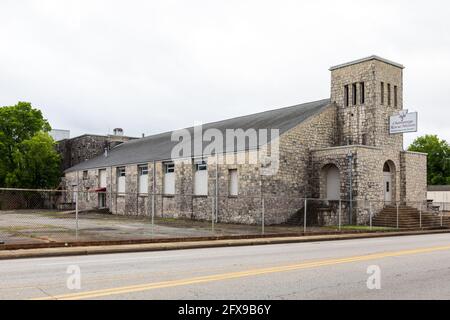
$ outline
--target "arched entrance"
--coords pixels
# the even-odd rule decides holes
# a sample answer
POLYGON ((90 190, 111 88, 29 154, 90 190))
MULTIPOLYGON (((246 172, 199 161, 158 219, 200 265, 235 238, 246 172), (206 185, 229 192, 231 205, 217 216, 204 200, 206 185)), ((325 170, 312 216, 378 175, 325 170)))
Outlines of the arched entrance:
POLYGON ((394 188, 395 186, 395 166, 393 162, 389 160, 384 163, 383 170, 383 184, 384 196, 384 200, 386 204, 391 204, 393 199, 395 196, 394 188))
POLYGON ((334 200, 339 200, 341 195, 341 191, 340 189, 341 185, 340 174, 339 169, 333 164, 328 164, 322 168, 322 172, 323 181, 322 179, 323 185, 323 190, 322 195, 325 199, 333 201, 334 200))

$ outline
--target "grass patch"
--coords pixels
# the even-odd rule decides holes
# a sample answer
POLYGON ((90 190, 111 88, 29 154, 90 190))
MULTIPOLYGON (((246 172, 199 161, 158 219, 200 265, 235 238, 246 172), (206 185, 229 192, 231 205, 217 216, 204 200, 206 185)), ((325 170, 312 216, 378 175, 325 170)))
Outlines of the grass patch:
MULTIPOLYGON (((396 230, 395 228, 383 227, 377 227, 373 226, 371 229, 370 226, 354 226, 350 225, 348 226, 341 226, 341 230, 346 231, 392 231, 396 230)), ((328 227, 326 228, 333 229, 337 229, 339 228, 332 226, 334 227, 328 227)))

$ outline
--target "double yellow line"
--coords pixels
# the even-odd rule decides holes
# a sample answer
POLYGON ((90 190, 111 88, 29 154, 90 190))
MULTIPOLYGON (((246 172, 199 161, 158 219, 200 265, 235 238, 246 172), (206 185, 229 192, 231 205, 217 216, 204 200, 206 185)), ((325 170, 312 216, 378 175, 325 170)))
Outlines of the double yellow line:
POLYGON ((220 274, 184 279, 137 285, 98 290, 47 297, 37 298, 32 300, 70 300, 89 299, 115 295, 126 294, 151 290, 158 289, 220 281, 275 273, 314 268, 333 265, 357 262, 374 260, 383 258, 405 256, 410 255, 427 253, 439 251, 450 250, 450 245, 448 246, 441 246, 408 250, 388 252, 343 258, 331 259, 274 267, 249 270, 245 271, 220 274))

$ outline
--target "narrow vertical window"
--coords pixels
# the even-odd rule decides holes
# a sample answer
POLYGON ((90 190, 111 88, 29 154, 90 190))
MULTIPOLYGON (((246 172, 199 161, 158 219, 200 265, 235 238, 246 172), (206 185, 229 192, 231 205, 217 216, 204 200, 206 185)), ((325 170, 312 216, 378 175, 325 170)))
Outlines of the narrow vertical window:
POLYGON ((344 88, 344 102, 346 107, 350 106, 349 105, 349 87, 347 84, 344 88))
POLYGON ((125 182, 126 174, 125 167, 119 167, 121 168, 117 168, 117 192, 120 193, 125 193, 125 182))
POLYGON ((229 172, 229 195, 232 196, 238 196, 238 173, 237 169, 230 169, 229 172))
POLYGON ((362 145, 367 145, 367 135, 365 132, 362 136, 362 145))
POLYGON ((354 84, 352 86, 352 104, 355 105, 357 104, 357 86, 358 85, 354 84))
POLYGON ((168 162, 163 164, 164 166, 164 172, 163 187, 163 191, 165 195, 174 195, 175 193, 175 166, 173 162, 168 162))
POLYGON ((381 82, 381 105, 384 105, 385 97, 385 86, 384 82, 381 82))
POLYGON ((388 97, 388 106, 391 106, 391 85, 389 84, 387 85, 388 97))
POLYGON ((148 166, 146 165, 140 165, 142 166, 138 166, 138 171, 139 175, 138 182, 139 193, 142 194, 148 193, 148 166))
POLYGON ((398 107, 398 87, 396 86, 394 86, 394 106, 397 107, 398 107))
POLYGON ((194 188, 194 194, 196 195, 203 196, 207 196, 208 194, 208 178, 207 163, 205 160, 201 159, 195 161, 194 188))
POLYGON ((100 169, 99 172, 99 187, 102 188, 106 188, 107 186, 107 176, 106 169, 100 169))
POLYGON ((360 103, 362 106, 365 102, 365 84, 366 83, 362 82, 360 84, 360 103))

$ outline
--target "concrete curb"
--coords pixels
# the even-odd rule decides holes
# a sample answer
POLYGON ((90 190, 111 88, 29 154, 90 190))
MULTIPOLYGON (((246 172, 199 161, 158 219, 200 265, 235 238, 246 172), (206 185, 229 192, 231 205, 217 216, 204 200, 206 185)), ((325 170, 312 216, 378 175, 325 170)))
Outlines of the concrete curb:
POLYGON ((427 231, 416 231, 394 232, 350 234, 336 235, 325 235, 292 237, 281 237, 267 238, 245 239, 223 240, 205 241, 179 242, 124 245, 97 246, 57 248, 27 249, 0 251, 0 260, 32 258, 70 256, 136 252, 142 252, 209 248, 246 246, 259 245, 280 244, 314 242, 326 241, 345 240, 405 236, 450 233, 450 230, 429 230, 427 231))

